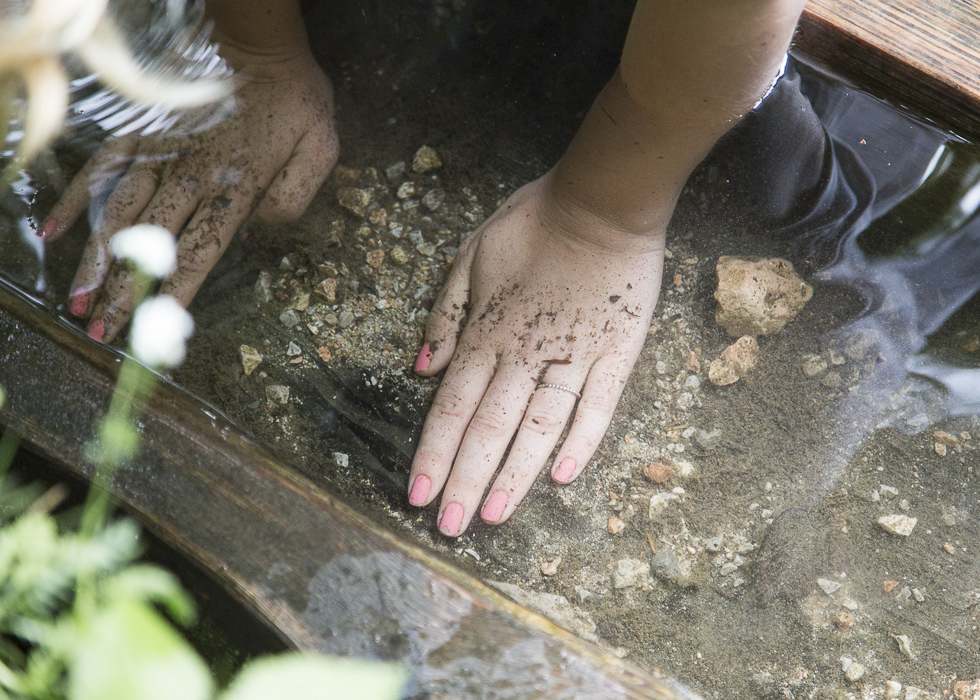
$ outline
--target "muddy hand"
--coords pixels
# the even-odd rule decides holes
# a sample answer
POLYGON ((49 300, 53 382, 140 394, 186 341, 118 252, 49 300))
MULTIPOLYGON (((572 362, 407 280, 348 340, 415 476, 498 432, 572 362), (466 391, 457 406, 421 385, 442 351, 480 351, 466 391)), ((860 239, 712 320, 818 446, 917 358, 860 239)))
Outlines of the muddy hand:
POLYGON ((572 427, 551 464, 552 479, 563 484, 572 481, 585 467, 606 430, 626 380, 642 346, 660 288, 664 237, 639 238, 619 233, 583 209, 563 206, 553 197, 551 174, 521 189, 463 245, 447 283, 429 317, 423 346, 414 369, 427 377, 449 366, 428 416, 410 474, 410 503, 420 507, 442 494, 438 520, 440 531, 449 536, 460 535, 477 513, 488 523, 502 523, 514 512, 554 450, 569 419, 572 427), (606 227, 605 235, 622 240, 615 249, 597 246, 596 229, 606 227))
POLYGON ((56 241, 91 206, 92 231, 69 292, 68 310, 76 317, 88 319, 88 334, 95 340, 111 342, 125 326, 133 310, 134 283, 126 265, 113 261, 108 241, 118 230, 137 223, 155 223, 178 235, 178 270, 162 284, 161 292, 174 296, 182 305, 188 305, 238 229, 252 216, 265 222, 298 219, 337 160, 338 144, 333 121, 333 97, 329 81, 308 53, 246 73, 236 93, 236 113, 211 130, 189 137, 127 137, 109 140, 75 177, 39 232, 48 241, 56 241))

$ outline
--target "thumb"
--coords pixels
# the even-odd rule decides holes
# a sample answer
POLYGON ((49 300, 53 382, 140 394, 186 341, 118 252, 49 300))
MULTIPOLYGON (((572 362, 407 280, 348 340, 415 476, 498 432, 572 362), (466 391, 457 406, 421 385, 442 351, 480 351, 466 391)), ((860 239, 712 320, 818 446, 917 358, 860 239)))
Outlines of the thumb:
POLYGON ((422 376, 431 376, 448 366, 454 355, 458 337, 466 317, 470 288, 470 276, 472 263, 476 246, 464 243, 449 275, 448 279, 428 316, 423 343, 413 369, 422 376))

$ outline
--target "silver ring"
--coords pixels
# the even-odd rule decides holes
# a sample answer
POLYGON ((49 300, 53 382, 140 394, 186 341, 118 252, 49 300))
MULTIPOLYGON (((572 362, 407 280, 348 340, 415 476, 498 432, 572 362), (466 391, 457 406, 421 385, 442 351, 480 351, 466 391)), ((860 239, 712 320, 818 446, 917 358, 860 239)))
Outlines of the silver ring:
POLYGON ((562 385, 550 383, 540 383, 537 388, 551 388, 556 389, 570 393, 578 399, 582 399, 582 394, 579 392, 569 387, 562 385))

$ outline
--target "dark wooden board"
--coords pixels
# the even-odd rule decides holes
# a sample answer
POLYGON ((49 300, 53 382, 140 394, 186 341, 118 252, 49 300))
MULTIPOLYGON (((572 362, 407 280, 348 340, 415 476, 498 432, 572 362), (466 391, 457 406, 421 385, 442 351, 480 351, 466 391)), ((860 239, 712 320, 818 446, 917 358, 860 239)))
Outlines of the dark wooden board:
MULTIPOLYGON (((112 489, 119 500, 156 534, 201 565, 287 642, 299 649, 401 661, 412 668, 414 695, 437 698, 684 698, 693 696, 669 681, 660 680, 551 624, 429 553, 403 541, 275 461, 213 409, 164 382, 141 420, 142 451, 137 460, 117 474, 112 489)), ((107 409, 120 359, 0 282, 0 384, 8 391, 0 420, 32 443, 34 449, 86 478, 93 476, 83 453, 96 421, 107 409)))
POLYGON ((810 0, 803 16, 795 43, 797 49, 859 86, 894 103, 904 106, 943 127, 969 138, 980 138, 980 3, 967 0, 810 0))

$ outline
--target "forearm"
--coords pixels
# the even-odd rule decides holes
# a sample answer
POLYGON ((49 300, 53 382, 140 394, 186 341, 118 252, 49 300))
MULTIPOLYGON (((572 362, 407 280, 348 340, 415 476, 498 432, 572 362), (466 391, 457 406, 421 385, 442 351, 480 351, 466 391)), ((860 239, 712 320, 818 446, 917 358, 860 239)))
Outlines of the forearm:
POLYGON ((554 185, 558 199, 584 207, 632 234, 662 233, 686 179, 719 138, 756 104, 779 70, 805 0, 640 0, 635 10, 619 70, 598 97, 555 171, 554 185))
POLYGON ((292 58, 309 50, 306 32, 298 0, 206 0, 206 14, 215 24, 215 38, 228 53, 247 54, 250 58, 273 60, 292 58))

